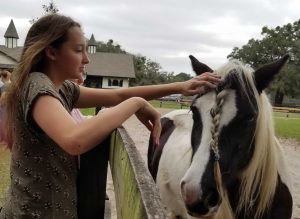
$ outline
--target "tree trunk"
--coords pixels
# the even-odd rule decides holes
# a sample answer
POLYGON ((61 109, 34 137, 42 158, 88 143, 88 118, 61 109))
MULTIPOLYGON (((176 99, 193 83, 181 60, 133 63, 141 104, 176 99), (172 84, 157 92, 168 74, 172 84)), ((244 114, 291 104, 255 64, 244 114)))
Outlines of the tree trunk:
POLYGON ((282 91, 278 90, 276 90, 275 99, 275 103, 274 104, 275 106, 279 106, 282 105, 283 100, 284 96, 284 93, 282 91))

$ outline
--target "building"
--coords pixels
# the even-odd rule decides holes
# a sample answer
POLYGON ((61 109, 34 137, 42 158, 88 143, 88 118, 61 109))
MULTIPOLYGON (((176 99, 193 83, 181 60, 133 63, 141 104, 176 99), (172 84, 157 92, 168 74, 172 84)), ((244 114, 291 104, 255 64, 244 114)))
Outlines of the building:
MULTIPOLYGON (((113 88, 128 87, 130 78, 135 78, 135 73, 133 61, 133 56, 128 54, 104 53, 96 51, 97 43, 95 39, 93 33, 88 43, 87 50, 89 54, 90 62, 86 68, 87 72, 87 78, 84 84, 89 87, 106 88, 113 88)), ((18 46, 18 41, 19 37, 13 21, 12 19, 4 35, 5 39, 5 45, 0 45, 0 70, 6 69, 13 70, 17 65, 21 55, 23 47, 18 46)))
POLYGON ((85 82, 86 86, 91 87, 112 88, 129 87, 129 78, 135 78, 135 72, 133 62, 133 56, 128 54, 109 53, 97 52, 96 51, 97 42, 96 42, 93 34, 88 42, 88 46, 87 50, 89 54, 90 63, 86 66, 87 74, 87 78, 85 82))
POLYGON ((22 51, 22 47, 18 47, 18 41, 19 37, 16 30, 13 20, 11 20, 9 25, 4 35, 5 41, 5 45, 0 45, 0 70, 5 69, 12 70, 16 66, 19 59, 22 51))

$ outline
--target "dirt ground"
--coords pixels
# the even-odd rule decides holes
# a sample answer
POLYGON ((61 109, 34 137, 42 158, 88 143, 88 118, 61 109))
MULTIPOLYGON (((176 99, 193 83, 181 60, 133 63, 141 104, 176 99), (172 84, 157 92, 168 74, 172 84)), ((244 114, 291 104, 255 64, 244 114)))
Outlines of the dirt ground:
MULTIPOLYGON (((290 170, 294 188, 293 193, 294 204, 293 213, 293 219, 300 219, 300 159, 300 142, 294 140, 288 139, 280 139, 280 141, 286 154, 287 162, 290 170)), ((135 116, 130 117, 123 125, 135 143, 142 156, 146 162, 149 133, 149 131, 137 120, 135 116)), ((109 196, 111 201, 111 205, 112 213, 111 218, 113 219, 117 218, 115 210, 114 200, 113 185, 109 174, 108 179, 107 192, 109 196)), ((163 110, 162 108, 161 113, 164 114, 170 110, 163 110)))

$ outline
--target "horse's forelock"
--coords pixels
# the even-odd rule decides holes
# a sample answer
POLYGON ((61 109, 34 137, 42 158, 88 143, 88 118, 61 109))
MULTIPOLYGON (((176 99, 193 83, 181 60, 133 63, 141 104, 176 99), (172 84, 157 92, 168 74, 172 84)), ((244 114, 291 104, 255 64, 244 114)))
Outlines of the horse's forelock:
MULTIPOLYGON (((238 60, 232 59, 226 64, 217 70, 217 71, 221 76, 223 80, 220 84, 217 89, 221 90, 225 88, 229 88, 234 85, 238 84, 238 92, 242 95, 246 96, 251 104, 256 104, 252 101, 254 96, 255 102, 258 102, 259 93, 257 91, 253 77, 253 75, 254 69, 244 64, 238 60)), ((255 105, 254 108, 256 108, 255 105)))
POLYGON ((261 215, 269 205, 272 198, 273 198, 276 187, 276 183, 270 186, 269 182, 277 182, 277 171, 276 148, 274 139, 275 139, 272 116, 272 109, 268 99, 264 93, 258 94, 253 77, 254 70, 248 66, 237 60, 231 60, 225 65, 218 69, 217 71, 221 76, 225 82, 220 86, 225 86, 225 87, 234 83, 238 83, 241 95, 245 95, 249 101, 258 111, 258 116, 255 134, 255 147, 252 160, 249 165, 242 178, 242 185, 240 189, 241 193, 238 209, 251 208, 249 204, 253 200, 257 200, 257 210, 255 214, 256 217, 261 215), (260 196, 257 196, 257 191, 259 191, 260 196))
POLYGON ((244 173, 242 179, 241 195, 238 209, 251 208, 249 205, 253 199, 257 201, 255 217, 262 215, 265 210, 269 207, 271 198, 272 200, 276 188, 277 176, 277 165, 276 154, 275 137, 272 114, 272 108, 267 97, 264 92, 260 94, 257 90, 254 82, 253 75, 254 70, 244 65, 240 62, 236 60, 233 60, 219 70, 225 79, 230 81, 231 73, 237 78, 241 88, 240 92, 246 96, 252 105, 255 104, 258 111, 257 123, 255 133, 255 147, 252 159, 247 169, 244 173), (269 182, 274 182, 271 186, 269 182), (257 196, 257 191, 259 191, 259 196, 257 196))

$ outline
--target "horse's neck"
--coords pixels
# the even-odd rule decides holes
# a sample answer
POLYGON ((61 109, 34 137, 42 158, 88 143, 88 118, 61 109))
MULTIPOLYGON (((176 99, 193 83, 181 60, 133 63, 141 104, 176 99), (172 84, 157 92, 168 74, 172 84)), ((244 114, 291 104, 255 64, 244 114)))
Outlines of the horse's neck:
POLYGON ((277 152, 278 166, 278 174, 279 174, 282 181, 288 188, 291 192, 293 190, 292 181, 287 167, 287 163, 285 158, 283 149, 279 142, 277 138, 275 140, 275 144, 277 148, 277 152))
MULTIPOLYGON (((275 139, 275 143, 277 160, 277 166, 278 176, 280 176, 280 180, 277 181, 282 184, 282 183, 286 185, 288 189, 283 195, 285 195, 291 191, 292 187, 291 183, 290 176, 288 173, 286 161, 284 156, 284 152, 282 148, 277 139, 275 139)), ((239 194, 241 183, 240 179, 236 179, 235 181, 230 184, 231 185, 227 187, 228 201, 233 212, 236 212, 237 208, 239 204, 240 192, 239 194)), ((249 209, 240 209, 239 216, 232 216, 232 219, 246 219, 250 218, 252 219, 255 212, 254 212, 249 209), (246 211, 248 216, 248 217, 244 215, 246 211)), ((220 211, 216 218, 217 219, 223 219, 224 217, 224 207, 221 206, 220 211)), ((270 218, 267 216, 268 212, 265 212, 262 218, 270 218)), ((227 207, 225 207, 225 211, 228 211, 227 207)), ((254 204, 253 203, 249 203, 248 208, 250 204, 254 204)), ((227 217, 230 218, 230 216, 227 217)), ((255 209, 254 207, 253 210, 255 209)))

